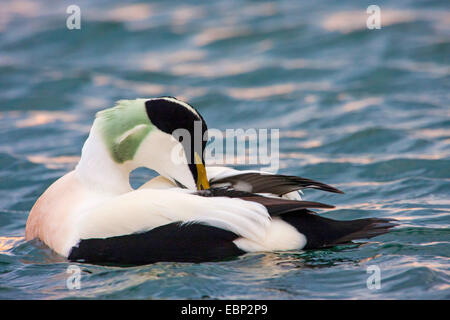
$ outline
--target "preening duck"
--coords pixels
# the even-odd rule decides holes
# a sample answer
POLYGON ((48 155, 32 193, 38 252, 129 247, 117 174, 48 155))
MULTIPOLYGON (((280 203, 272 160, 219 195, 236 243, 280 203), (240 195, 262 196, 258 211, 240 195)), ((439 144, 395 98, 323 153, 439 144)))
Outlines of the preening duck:
POLYGON ((26 227, 26 240, 39 239, 59 254, 73 261, 96 263, 143 264, 161 261, 195 262, 221 260, 250 252, 312 249, 323 248, 351 242, 356 239, 370 238, 385 233, 394 226, 391 220, 374 218, 340 221, 318 216, 310 208, 333 208, 328 205, 303 200, 298 192, 305 188, 313 188, 329 192, 343 193, 332 186, 305 178, 252 171, 240 171, 225 167, 205 167, 203 151, 207 142, 195 143, 196 122, 201 130, 201 138, 207 133, 206 123, 195 107, 171 97, 119 101, 115 107, 98 112, 82 151, 81 158, 75 169, 54 182, 37 200, 30 213, 26 227), (147 167, 161 174, 135 190, 129 184, 130 172, 139 167, 147 167), (173 133, 180 129, 190 133, 191 141, 184 141, 173 133), (174 161, 174 149, 185 161, 174 161))

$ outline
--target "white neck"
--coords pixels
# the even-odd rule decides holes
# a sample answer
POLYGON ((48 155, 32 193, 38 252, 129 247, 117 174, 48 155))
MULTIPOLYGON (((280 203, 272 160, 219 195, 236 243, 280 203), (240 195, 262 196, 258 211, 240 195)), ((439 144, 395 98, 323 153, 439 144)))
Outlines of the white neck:
POLYGON ((83 146, 81 158, 75 170, 76 173, 81 182, 91 189, 104 193, 116 194, 120 194, 128 192, 132 190, 129 181, 129 175, 133 168, 131 168, 127 165, 114 162, 100 136, 95 121, 88 138, 83 146))

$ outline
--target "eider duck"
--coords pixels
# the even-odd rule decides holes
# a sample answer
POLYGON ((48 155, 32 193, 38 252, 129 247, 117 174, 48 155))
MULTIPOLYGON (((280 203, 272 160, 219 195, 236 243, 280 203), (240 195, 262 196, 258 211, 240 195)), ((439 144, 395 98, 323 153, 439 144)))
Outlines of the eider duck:
POLYGON ((240 171, 225 167, 205 167, 203 156, 206 142, 181 141, 173 133, 178 129, 188 130, 194 140, 194 122, 201 123, 202 138, 207 131, 206 122, 194 107, 173 97, 154 98, 118 101, 115 107, 98 112, 76 168, 56 181, 38 198, 29 215, 26 226, 26 240, 38 239, 56 252, 72 261, 101 264, 139 265, 163 261, 180 262, 201 262, 227 259, 251 252, 316 249, 348 243, 356 239, 370 238, 387 232, 394 224, 391 219, 368 218, 349 221, 339 221, 319 216, 310 208, 333 208, 328 205, 303 200, 299 194, 304 187, 337 193, 341 191, 329 185, 301 177, 273 174, 256 171, 240 171), (135 190, 129 184, 130 172, 139 167, 147 167, 161 174, 135 190), (172 151, 177 149, 186 161, 179 163, 173 162, 172 151))

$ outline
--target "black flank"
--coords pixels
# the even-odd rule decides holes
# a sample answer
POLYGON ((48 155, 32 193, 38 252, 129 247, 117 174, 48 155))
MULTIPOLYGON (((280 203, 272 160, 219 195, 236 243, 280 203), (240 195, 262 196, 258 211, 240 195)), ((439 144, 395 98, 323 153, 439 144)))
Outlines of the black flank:
POLYGON ((244 252, 236 247, 232 241, 238 237, 232 232, 197 223, 182 224, 178 222, 161 226, 146 232, 101 239, 82 239, 77 247, 73 247, 68 260, 100 264, 141 265, 163 261, 178 262, 200 262, 221 260, 238 256, 244 252))

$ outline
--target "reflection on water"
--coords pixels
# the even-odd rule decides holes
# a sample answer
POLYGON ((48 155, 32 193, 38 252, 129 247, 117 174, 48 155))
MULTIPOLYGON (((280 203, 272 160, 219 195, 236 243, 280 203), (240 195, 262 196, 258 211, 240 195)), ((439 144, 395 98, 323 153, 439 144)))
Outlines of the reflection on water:
POLYGON ((0 237, 0 254, 9 254, 11 253, 7 252, 20 242, 24 240, 24 237, 0 237))
POLYGON ((122 6, 106 11, 105 15, 107 20, 126 22, 142 20, 150 18, 154 10, 150 5, 146 4, 134 4, 122 6))
POLYGON ((31 162, 39 164, 42 164, 48 168, 48 169, 52 169, 65 168, 69 165, 73 165, 73 167, 77 164, 80 158, 79 156, 68 156, 52 157, 48 157, 44 155, 31 155, 26 158, 31 162))
MULTIPOLYGON (((345 33, 366 29, 367 13, 360 10, 355 10, 353 11, 344 11, 335 13, 329 16, 322 22, 322 26, 327 30, 332 31, 337 31, 345 33)), ((391 25, 409 22, 415 20, 415 16, 413 12, 385 9, 383 7, 382 14, 382 26, 385 27, 391 25)))
POLYGON ((17 121, 16 126, 19 128, 38 126, 47 124, 58 121, 67 122, 73 122, 77 119, 76 115, 62 112, 54 112, 38 111, 34 111, 29 113, 24 118, 22 115, 21 120, 17 121))
POLYGON ((233 88, 228 91, 228 94, 232 97, 237 99, 252 100, 261 100, 269 98, 275 96, 286 95, 298 90, 305 90, 309 91, 322 90, 326 90, 330 88, 330 84, 326 82, 304 82, 296 84, 292 83, 279 84, 271 86, 262 87, 246 88, 233 88))

